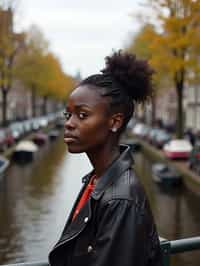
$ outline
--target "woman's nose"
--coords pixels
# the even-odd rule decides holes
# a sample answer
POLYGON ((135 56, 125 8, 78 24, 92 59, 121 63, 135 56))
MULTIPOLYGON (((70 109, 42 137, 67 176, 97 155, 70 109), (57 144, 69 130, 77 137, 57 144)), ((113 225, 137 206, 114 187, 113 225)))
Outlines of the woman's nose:
POLYGON ((64 127, 67 129, 74 129, 76 127, 75 122, 73 116, 71 116, 71 117, 66 120, 65 119, 64 127))

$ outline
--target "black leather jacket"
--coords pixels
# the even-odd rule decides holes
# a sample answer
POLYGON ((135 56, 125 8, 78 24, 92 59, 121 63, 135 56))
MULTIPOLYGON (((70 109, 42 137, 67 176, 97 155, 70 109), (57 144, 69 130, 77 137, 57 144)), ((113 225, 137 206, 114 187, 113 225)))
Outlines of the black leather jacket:
POLYGON ((88 184, 91 174, 83 178, 84 183, 83 187, 75 203, 60 239, 49 255, 49 263, 53 266, 149 266, 162 266, 162 259, 158 237, 148 201, 143 189, 134 173, 132 168, 133 162, 128 146, 122 146, 120 156, 107 170, 100 178, 94 190, 91 195, 91 197, 81 210, 73 222, 71 222, 73 211, 86 185, 88 184))

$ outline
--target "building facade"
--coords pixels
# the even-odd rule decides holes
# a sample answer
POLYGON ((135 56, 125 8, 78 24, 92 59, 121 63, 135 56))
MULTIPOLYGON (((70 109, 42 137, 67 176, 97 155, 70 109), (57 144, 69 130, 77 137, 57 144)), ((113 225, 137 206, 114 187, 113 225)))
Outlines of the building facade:
POLYGON ((171 88, 164 91, 163 91, 161 95, 157 96, 156 101, 156 118, 162 120, 164 124, 166 124, 175 125, 176 121, 177 107, 177 97, 175 89, 171 88))
POLYGON ((186 108, 186 126, 187 128, 191 128, 195 131, 196 131, 200 130, 200 86, 192 86, 194 87, 189 87, 186 92, 185 102, 186 108))

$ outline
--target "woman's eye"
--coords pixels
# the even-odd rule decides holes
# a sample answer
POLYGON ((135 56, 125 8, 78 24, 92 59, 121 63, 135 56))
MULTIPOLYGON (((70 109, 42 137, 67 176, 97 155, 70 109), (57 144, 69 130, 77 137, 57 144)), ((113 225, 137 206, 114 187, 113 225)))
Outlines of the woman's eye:
POLYGON ((66 111, 64 111, 63 114, 66 120, 67 120, 71 117, 71 113, 66 111))
POLYGON ((79 118, 82 119, 86 118, 87 116, 87 114, 83 112, 80 112, 79 114, 79 118))

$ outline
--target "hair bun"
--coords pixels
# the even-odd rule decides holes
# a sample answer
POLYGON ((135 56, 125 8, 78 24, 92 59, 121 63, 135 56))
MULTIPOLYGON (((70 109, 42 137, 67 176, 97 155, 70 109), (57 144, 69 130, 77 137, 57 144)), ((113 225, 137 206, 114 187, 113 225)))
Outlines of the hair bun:
POLYGON ((128 95, 133 98, 134 101, 139 102, 143 102, 152 96, 153 92, 152 81, 152 75, 154 72, 150 67, 146 60, 141 60, 136 58, 136 56, 119 50, 118 52, 114 52, 112 55, 105 58, 106 66, 101 72, 106 75, 109 75, 114 82, 116 82, 121 89, 125 90, 128 95))

